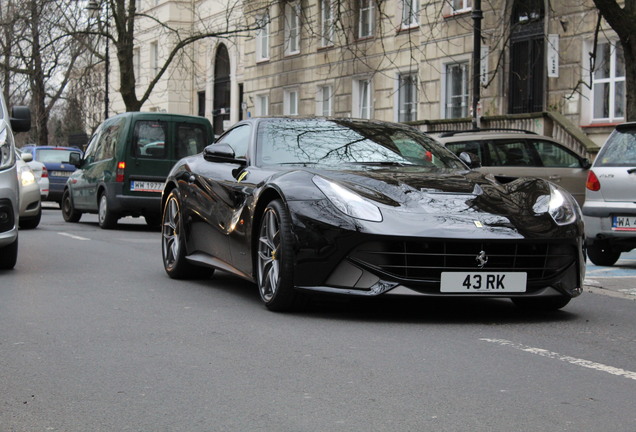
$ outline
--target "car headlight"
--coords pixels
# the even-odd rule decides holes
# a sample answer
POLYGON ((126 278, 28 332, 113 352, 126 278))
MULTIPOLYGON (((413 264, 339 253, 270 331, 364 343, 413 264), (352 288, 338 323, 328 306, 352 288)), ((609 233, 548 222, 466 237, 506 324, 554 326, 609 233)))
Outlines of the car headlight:
POLYGON ((580 213, 578 205, 571 195, 565 192, 561 189, 551 184, 550 185, 550 195, 543 195, 538 198, 533 207, 535 214, 549 213, 550 215, 557 225, 566 225, 574 222, 580 213))
POLYGON ((35 176, 33 172, 30 167, 26 166, 21 166, 18 173, 18 178, 22 185, 23 186, 27 186, 32 184, 36 182, 35 176))
POLYGON ((383 218, 379 208, 364 198, 352 191, 340 185, 315 175, 312 180, 317 187, 323 192, 332 204, 342 212, 354 218, 366 220, 374 222, 381 222, 383 218))
POLYGON ((0 131, 0 170, 5 169, 12 166, 15 162, 15 156, 13 148, 13 142, 12 135, 8 132, 6 127, 0 131))

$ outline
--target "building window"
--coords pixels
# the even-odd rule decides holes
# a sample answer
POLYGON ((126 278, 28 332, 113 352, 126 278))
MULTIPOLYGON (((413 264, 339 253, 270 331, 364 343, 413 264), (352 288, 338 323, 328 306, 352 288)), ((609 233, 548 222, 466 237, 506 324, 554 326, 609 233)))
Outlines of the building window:
POLYGON ((284 115, 294 116, 298 115, 298 89, 293 89, 289 90, 284 90, 284 115))
POLYGON ((321 24, 320 45, 324 47, 333 45, 334 29, 334 24, 333 9, 332 0, 320 0, 321 10, 321 24))
POLYGON ((150 43, 150 56, 151 68, 154 75, 156 75, 159 71, 159 61, 158 42, 155 41, 150 43))
POLYGON ((370 119, 372 107, 371 98, 371 82, 367 79, 360 80, 355 80, 354 82, 352 95, 353 99, 352 116, 359 118, 370 119))
POLYGON ((374 13, 374 4, 375 0, 359 0, 359 8, 358 31, 358 37, 361 38, 371 37, 373 35, 374 13))
POLYGON ((292 2, 285 5, 285 54, 288 55, 296 54, 300 52, 300 2, 292 2))
POLYGON ((450 8, 450 13, 453 14, 461 13, 469 11, 472 9, 472 0, 447 0, 450 8))
POLYGON ((469 76, 468 72, 469 62, 460 63, 448 64, 445 67, 445 118, 461 118, 468 117, 468 80, 469 76))
POLYGON ((418 26, 419 22, 419 0, 402 0, 402 28, 408 28, 418 26))
POLYGON ((266 14, 261 16, 257 17, 257 26, 259 27, 256 32, 256 61, 264 61, 269 59, 269 44, 270 30, 269 26, 270 24, 269 15, 266 14))
POLYGON ((593 121, 605 121, 612 122, 624 119, 625 113, 625 66, 622 46, 620 44, 606 43, 599 43, 597 50, 597 54, 593 76, 592 102, 593 110, 593 121))
POLYGON ((255 107, 255 115, 258 116, 268 116, 269 114, 269 96, 267 95, 258 95, 256 96, 255 107))
POLYGON ((316 115, 321 116, 332 116, 332 106, 333 90, 331 86, 323 86, 318 88, 317 97, 317 104, 316 115))
POLYGON ((398 121, 403 122, 417 120, 417 74, 406 74, 399 77, 398 102, 399 111, 398 114, 398 121))

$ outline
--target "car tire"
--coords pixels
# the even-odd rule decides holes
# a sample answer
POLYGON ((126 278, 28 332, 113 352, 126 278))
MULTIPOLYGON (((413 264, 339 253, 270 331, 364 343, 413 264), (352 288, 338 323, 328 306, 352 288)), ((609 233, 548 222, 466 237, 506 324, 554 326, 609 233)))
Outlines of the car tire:
POLYGON ((618 260, 621 254, 621 252, 613 250, 611 247, 604 247, 595 245, 591 245, 587 247, 587 253, 588 257, 595 265, 602 266, 613 266, 618 260))
POLYGON ((511 298, 512 302, 519 308, 530 311, 554 311, 563 308, 570 302, 571 298, 566 296, 551 296, 549 297, 545 297, 525 298, 527 297, 511 298))
POLYGON ((9 270, 14 268, 17 262, 18 248, 18 238, 12 243, 0 248, 0 270, 9 270))
POLYGON ((27 218, 20 218, 19 223, 20 230, 21 229, 35 229, 39 224, 41 220, 42 211, 41 206, 36 216, 31 217, 27 218))
POLYGON ((65 190, 63 194, 62 202, 62 206, 61 208, 63 217, 66 222, 79 222, 82 215, 82 212, 77 211, 74 207, 72 201, 69 190, 65 190))
POLYGON ((169 277, 175 279, 201 279, 210 278, 213 274, 215 270, 213 268, 195 265, 187 261, 186 257, 185 226, 183 218, 181 200, 178 192, 175 188, 170 193, 164 207, 161 225, 162 233, 162 258, 165 270, 169 277))
POLYGON ((106 193, 102 193, 100 196, 98 208, 98 220, 99 226, 103 229, 113 229, 117 224, 118 217, 111 211, 109 210, 108 201, 106 193))
POLYGON ((260 296, 266 307, 273 311, 289 311, 298 308, 304 301, 304 296, 295 289, 293 284, 294 256, 290 218, 281 200, 273 200, 268 204, 263 213, 260 224, 256 253, 257 275, 257 282, 260 296))

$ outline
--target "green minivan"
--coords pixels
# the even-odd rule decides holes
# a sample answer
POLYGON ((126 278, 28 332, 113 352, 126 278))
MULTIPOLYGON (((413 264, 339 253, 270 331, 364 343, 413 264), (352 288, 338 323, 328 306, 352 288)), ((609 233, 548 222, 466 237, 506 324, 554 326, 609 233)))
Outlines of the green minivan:
POLYGON ((115 227, 119 218, 126 216, 144 217, 148 225, 159 226, 161 219, 161 192, 168 173, 176 161, 186 156, 196 154, 213 141, 213 130, 207 118, 163 113, 127 112, 108 119, 99 126, 91 138, 83 158, 79 153, 71 155, 70 163, 78 169, 68 178, 62 197, 62 213, 66 222, 78 222, 83 213, 97 213, 100 227, 110 229, 115 227))

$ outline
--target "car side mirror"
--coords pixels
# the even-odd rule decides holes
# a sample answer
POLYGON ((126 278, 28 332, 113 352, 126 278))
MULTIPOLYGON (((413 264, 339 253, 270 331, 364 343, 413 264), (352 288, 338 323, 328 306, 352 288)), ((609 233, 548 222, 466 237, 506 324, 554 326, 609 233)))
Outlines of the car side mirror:
POLYGON ((16 106, 11 109, 10 121, 13 132, 26 132, 30 130, 31 126, 31 113, 29 108, 25 106, 16 106))
POLYGON ((581 165, 583 169, 587 169, 591 168, 592 164, 590 160, 587 158, 583 158, 581 162, 581 165))
POLYGON ((20 158, 25 162, 29 162, 33 161, 33 155, 30 153, 20 153, 20 158))
POLYGON ((473 153, 467 152, 461 152, 459 156, 460 160, 466 164, 469 168, 474 169, 482 167, 481 162, 479 156, 473 153))
POLYGON ((73 165, 77 167, 77 166, 81 165, 82 159, 81 153, 77 152, 71 152, 69 156, 69 164, 73 165))
POLYGON ((236 159, 235 153, 233 149, 230 145, 223 143, 209 145, 204 149, 203 154, 205 160, 215 162, 221 162, 238 163, 242 161, 236 159))

